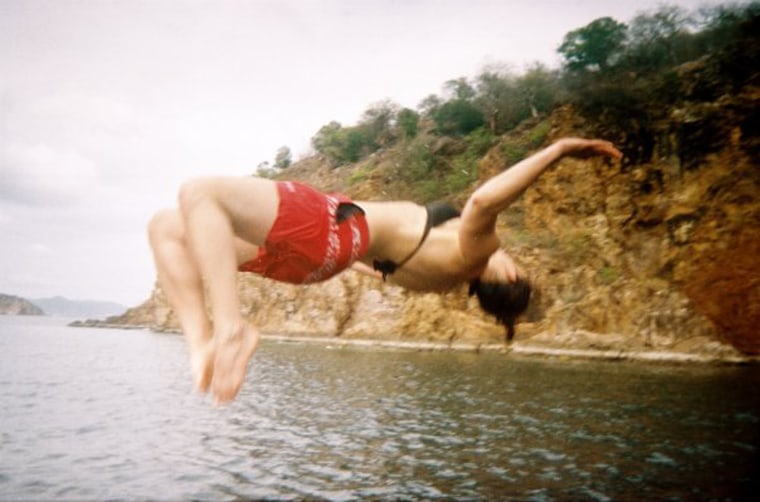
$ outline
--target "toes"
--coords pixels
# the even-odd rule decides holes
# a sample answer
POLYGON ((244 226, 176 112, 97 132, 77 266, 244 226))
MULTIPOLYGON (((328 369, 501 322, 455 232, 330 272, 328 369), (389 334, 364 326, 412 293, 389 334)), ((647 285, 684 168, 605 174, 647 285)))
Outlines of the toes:
POLYGON ((196 349, 191 357, 191 363, 193 378, 196 390, 202 393, 208 392, 212 382, 214 362, 214 351, 210 343, 205 347, 196 349))
POLYGON ((202 393, 207 393, 211 385, 213 372, 213 364, 208 360, 204 360, 195 368, 194 372, 195 386, 196 390, 202 393))
POLYGON ((246 327, 239 335, 226 340, 218 345, 214 360, 213 380, 211 384, 216 404, 222 404, 232 401, 240 391, 246 376, 248 364, 257 347, 259 338, 258 332, 254 328, 246 327))

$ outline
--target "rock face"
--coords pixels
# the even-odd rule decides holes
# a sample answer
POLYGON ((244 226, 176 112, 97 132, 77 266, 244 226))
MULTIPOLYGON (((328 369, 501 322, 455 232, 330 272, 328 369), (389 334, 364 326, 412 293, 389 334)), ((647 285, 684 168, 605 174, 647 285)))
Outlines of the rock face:
MULTIPOLYGON (((760 335, 756 328, 760 319, 760 194, 760 179, 757 162, 738 142, 739 129, 727 130, 734 142, 706 157, 696 168, 686 169, 674 155, 655 155, 651 162, 619 169, 597 162, 564 161, 540 179, 523 198, 525 235, 523 249, 516 254, 524 257, 545 292, 540 303, 542 313, 538 331, 559 335, 573 330, 620 335, 630 343, 657 350, 694 351, 704 344, 715 346, 717 340, 727 342, 746 354, 760 354, 760 335)), ((573 132, 562 129, 573 121, 560 121, 554 135, 561 136, 573 132)), ((660 145, 661 151, 669 152, 668 144, 660 145)), ((674 141, 666 136, 661 142, 674 141)))
MULTIPOLYGON (((325 282, 303 286, 295 286, 262 279, 252 274, 239 274, 239 287, 244 307, 244 315, 264 331, 272 333, 323 336, 339 336, 349 339, 371 339, 401 341, 430 341, 448 343, 453 341, 471 343, 497 343, 504 339, 504 330, 480 313, 476 300, 468 299, 465 291, 443 295, 411 293, 399 287, 384 284, 350 270, 325 282)), ((161 331, 177 330, 178 326, 174 312, 168 307, 162 290, 157 287, 151 298, 141 306, 127 312, 125 317, 109 318, 108 322, 148 326, 161 331)))
POLYGON ((0 294, 0 315, 44 315, 44 312, 38 307, 27 300, 12 295, 0 294))
MULTIPOLYGON (((744 146, 749 132, 739 127, 727 127, 720 147, 695 163, 679 153, 679 141, 671 124, 665 126, 649 163, 618 166, 603 160, 582 161, 565 160, 544 174, 500 220, 499 230, 506 248, 530 275, 536 289, 529 311, 517 329, 516 344, 579 349, 662 351, 725 356, 760 353, 760 190, 760 169, 755 156, 744 146)), ((502 342, 504 330, 478 310, 477 301, 467 297, 465 289, 444 295, 412 293, 349 271, 324 283, 302 287, 280 284, 250 275, 239 275, 245 315, 267 332, 360 338, 486 344, 502 342)), ((337 189, 359 197, 396 198, 404 194, 382 194, 390 189, 377 175, 369 174, 364 184, 353 186, 344 181, 351 172, 331 169, 314 157, 288 171, 287 177, 305 180, 326 189, 337 189)), ((176 319, 158 288, 148 302, 111 321, 153 326, 158 329, 176 329, 176 319)), ((552 115, 547 142, 563 136, 583 134, 587 127, 568 109, 552 115)), ((496 145, 480 162, 481 181, 505 169, 507 162, 501 145, 496 145)), ((376 165, 391 164, 394 152, 385 152, 368 161, 376 165)), ((367 162, 352 169, 369 171, 367 162)))

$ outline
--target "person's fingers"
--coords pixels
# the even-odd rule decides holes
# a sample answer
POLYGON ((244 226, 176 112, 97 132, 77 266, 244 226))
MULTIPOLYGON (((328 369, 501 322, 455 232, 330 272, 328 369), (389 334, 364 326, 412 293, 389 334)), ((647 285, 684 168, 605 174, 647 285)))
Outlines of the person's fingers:
POLYGON ((602 153, 613 158, 618 159, 622 158, 623 154, 611 143, 607 142, 606 144, 602 145, 601 150, 602 153))

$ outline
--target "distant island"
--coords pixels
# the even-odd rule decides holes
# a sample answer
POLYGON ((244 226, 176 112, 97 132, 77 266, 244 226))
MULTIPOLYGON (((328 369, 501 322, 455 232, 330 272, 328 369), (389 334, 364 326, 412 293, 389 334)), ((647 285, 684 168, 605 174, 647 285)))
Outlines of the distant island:
POLYGON ((0 293, 0 315, 46 315, 77 318, 104 318, 124 313, 128 308, 118 303, 90 300, 72 300, 61 296, 33 299, 27 299, 17 296, 0 293))
POLYGON ((0 293, 0 315, 31 315, 36 316, 45 315, 45 312, 41 308, 29 301, 20 297, 0 293))
POLYGON ((75 318, 103 318, 124 313, 127 309, 127 307, 117 303, 111 302, 87 300, 73 300, 58 296, 53 297, 33 299, 29 300, 35 305, 39 307, 48 315, 75 318))

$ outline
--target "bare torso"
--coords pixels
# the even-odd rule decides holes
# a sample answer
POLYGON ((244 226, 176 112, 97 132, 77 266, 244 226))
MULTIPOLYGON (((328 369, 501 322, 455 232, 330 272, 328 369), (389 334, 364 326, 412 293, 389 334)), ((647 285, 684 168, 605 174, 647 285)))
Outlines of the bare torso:
MULTIPOLYGON (((412 290, 443 291, 451 289, 480 275, 488 260, 471 260, 464 256, 461 250, 459 232, 460 218, 455 218, 431 229, 421 247, 415 251, 423 235, 428 213, 424 207, 411 202, 356 202, 365 210, 371 238, 369 252, 362 261, 371 268, 374 260, 390 260, 399 264, 414 252, 412 258, 387 278, 388 281, 412 290)), ((492 252, 499 246, 490 239, 483 244, 493 247, 492 252)))

